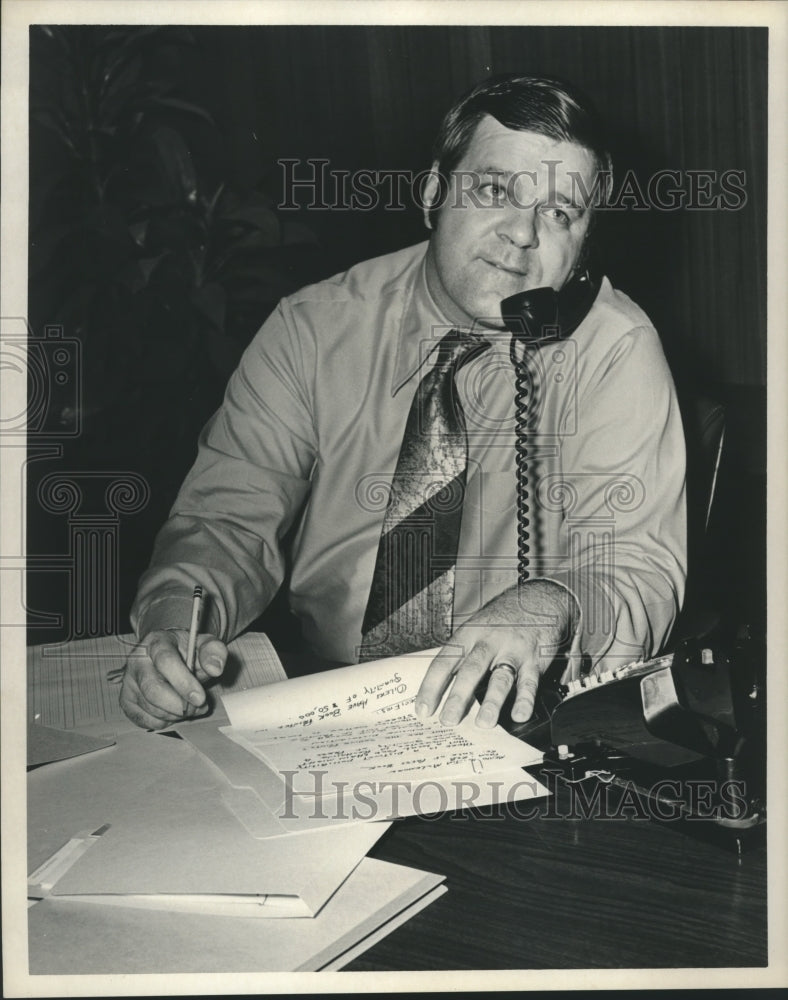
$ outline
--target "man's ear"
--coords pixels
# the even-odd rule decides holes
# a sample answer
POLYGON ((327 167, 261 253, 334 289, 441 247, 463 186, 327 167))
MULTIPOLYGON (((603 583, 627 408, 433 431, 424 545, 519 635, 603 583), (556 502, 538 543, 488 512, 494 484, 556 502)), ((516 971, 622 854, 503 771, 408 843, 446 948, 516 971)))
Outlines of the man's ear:
POLYGON ((427 229, 433 229, 433 225, 431 215, 433 210, 437 205, 440 199, 441 188, 439 171, 437 161, 433 163, 429 173, 422 187, 422 206, 423 220, 427 229))

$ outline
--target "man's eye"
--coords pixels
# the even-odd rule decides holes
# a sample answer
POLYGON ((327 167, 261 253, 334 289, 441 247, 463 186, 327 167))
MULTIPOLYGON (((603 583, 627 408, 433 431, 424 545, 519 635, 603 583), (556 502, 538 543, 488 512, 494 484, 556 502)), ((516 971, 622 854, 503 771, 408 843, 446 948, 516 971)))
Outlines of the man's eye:
POLYGON ((491 200, 498 201, 502 198, 505 192, 504 186, 498 182, 494 181, 489 181, 481 183, 479 190, 481 194, 487 197, 491 200))
POLYGON ((542 214, 562 225, 568 225, 570 221, 569 215, 564 211, 554 206, 545 206, 542 210, 542 214))

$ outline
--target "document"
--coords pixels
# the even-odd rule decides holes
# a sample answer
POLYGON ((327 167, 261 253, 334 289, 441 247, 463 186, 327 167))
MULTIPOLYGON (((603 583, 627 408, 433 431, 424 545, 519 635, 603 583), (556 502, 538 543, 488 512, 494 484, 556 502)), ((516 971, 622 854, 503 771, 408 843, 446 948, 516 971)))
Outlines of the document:
POLYGON ((212 719, 186 722, 176 730, 222 771, 232 788, 223 799, 254 837, 280 836, 330 823, 390 819, 492 805, 549 794, 546 788, 521 770, 523 766, 540 762, 543 754, 497 727, 489 731, 475 727, 472 713, 457 727, 444 727, 437 718, 418 720, 413 711, 414 697, 436 650, 326 671, 223 697, 223 709, 212 719))
MULTIPOLYGON (((29 895, 35 898, 52 897, 77 902, 263 918, 313 917, 387 829, 388 824, 361 824, 317 830, 295 838, 259 840, 251 837, 220 798, 225 781, 193 750, 188 757, 168 769, 166 775, 135 794, 118 790, 115 802, 105 809, 105 822, 98 830, 70 839, 65 849, 66 865, 58 862, 59 853, 29 876, 29 895)), ((166 756, 171 740, 161 737, 160 749, 166 756)))
POLYGON ((139 731, 120 734, 115 745, 99 752, 59 761, 29 771, 27 777, 28 872, 32 872, 50 858, 75 834, 84 830, 93 831, 115 820, 126 795, 139 796, 157 782, 174 782, 180 770, 194 755, 194 749, 179 739, 162 734, 139 731))
POLYGON ((432 656, 419 653, 355 665, 222 698, 231 724, 221 731, 278 772, 292 776, 292 792, 307 795, 315 791, 314 773, 321 773, 321 787, 368 779, 437 779, 472 776, 519 767, 540 761, 542 755, 498 726, 488 730, 476 727, 471 711, 457 727, 443 726, 436 715, 422 721, 414 715, 414 700, 432 656))
POLYGON ((27 733, 27 753, 26 757, 28 769, 45 764, 78 756, 108 747, 114 744, 115 740, 111 738, 92 737, 76 732, 57 729, 28 722, 27 733))

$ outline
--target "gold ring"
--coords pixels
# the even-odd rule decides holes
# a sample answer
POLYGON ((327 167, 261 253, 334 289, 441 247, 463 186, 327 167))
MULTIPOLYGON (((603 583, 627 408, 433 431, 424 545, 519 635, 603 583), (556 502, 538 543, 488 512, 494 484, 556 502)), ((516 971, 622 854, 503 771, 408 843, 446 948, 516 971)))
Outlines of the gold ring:
POLYGON ((500 661, 493 664, 490 668, 490 672, 493 673, 497 670, 502 669, 508 671, 512 678, 512 682, 516 682, 518 675, 518 671, 514 664, 508 661, 500 661))

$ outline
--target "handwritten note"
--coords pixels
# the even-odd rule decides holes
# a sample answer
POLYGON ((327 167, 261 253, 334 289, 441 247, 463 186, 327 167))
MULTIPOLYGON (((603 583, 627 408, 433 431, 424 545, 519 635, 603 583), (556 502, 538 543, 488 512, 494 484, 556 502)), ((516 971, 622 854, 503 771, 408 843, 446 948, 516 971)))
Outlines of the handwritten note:
POLYGON ((237 730, 303 729, 331 722, 354 722, 361 718, 378 717, 411 706, 428 666, 438 651, 433 650, 345 667, 271 684, 244 692, 223 694, 222 699, 232 727, 237 730))
POLYGON ((413 701, 429 664, 438 650, 351 666, 223 698, 231 725, 221 731, 278 772, 294 774, 293 791, 311 793, 316 788, 312 772, 322 772, 327 782, 400 779, 442 779, 514 768, 534 762, 534 750, 497 727, 489 731, 475 726, 473 710, 458 727, 444 727, 435 716, 423 721, 414 716, 413 701))

